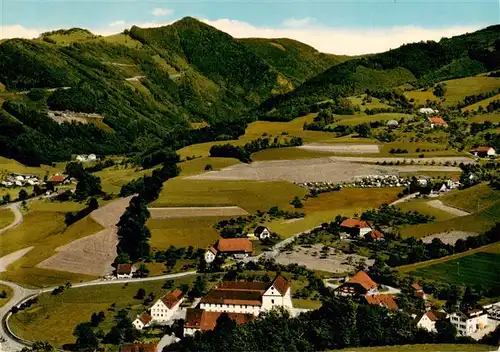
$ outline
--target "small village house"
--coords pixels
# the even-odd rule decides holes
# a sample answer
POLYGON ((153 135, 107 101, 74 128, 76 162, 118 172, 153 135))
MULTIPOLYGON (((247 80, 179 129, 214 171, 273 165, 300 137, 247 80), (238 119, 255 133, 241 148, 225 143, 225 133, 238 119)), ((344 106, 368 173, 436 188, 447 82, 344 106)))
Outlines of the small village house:
POLYGON ((342 296, 362 296, 378 294, 378 284, 371 279, 367 273, 360 271, 334 290, 336 294, 342 296))
POLYGON ((387 309, 392 310, 398 310, 398 307, 393 295, 389 294, 373 294, 371 295, 365 295, 364 297, 367 303, 371 305, 376 305, 387 308, 387 309))
POLYGON ((387 127, 391 128, 395 128, 394 129, 399 127, 399 122, 396 120, 389 120, 387 123, 387 127))
POLYGON ((132 278, 134 273, 136 270, 135 265, 131 264, 118 264, 116 270, 116 275, 118 279, 127 278, 132 278))
POLYGON ((66 179, 66 176, 59 174, 58 174, 51 176, 47 181, 47 183, 54 185, 58 185, 63 184, 66 179))
POLYGON ((291 289, 290 283, 282 276, 278 275, 272 282, 223 282, 208 292, 206 296, 201 299, 199 308, 207 311, 252 314, 257 316, 262 312, 270 309, 276 306, 287 308, 292 308, 291 289))
POLYGON ((472 154, 477 157, 491 157, 496 155, 496 153, 495 149, 489 146, 480 146, 476 148, 475 148, 470 151, 471 153, 472 154))
POLYGON ((178 310, 184 300, 184 292, 178 289, 173 290, 173 291, 159 299, 151 308, 151 317, 154 322, 165 322, 171 320, 173 316, 178 310))
POLYGON ((475 333, 486 328, 488 324, 488 314, 484 310, 480 309, 470 309, 468 310, 461 310, 454 312, 450 314, 450 321, 456 328, 459 335, 466 336, 470 336, 475 333))
POLYGON ((421 113, 427 115, 438 113, 440 111, 430 108, 429 108, 424 107, 419 109, 419 113, 421 113))
POLYGON ((372 229, 366 221, 355 219, 350 218, 345 220, 340 224, 341 229, 350 236, 353 237, 364 237, 364 236, 372 231, 372 229))
POLYGON ((220 238, 214 245, 209 247, 205 253, 205 261, 208 263, 212 263, 219 254, 225 254, 233 256, 236 259, 242 259, 249 256, 249 255, 253 254, 253 246, 252 242, 247 238, 220 238))
POLYGON ((384 240, 384 234, 381 232, 375 229, 373 229, 373 230, 366 234, 365 237, 367 240, 372 241, 379 241, 384 240))
POLYGON ((411 285, 411 286, 414 291, 415 297, 420 298, 424 300, 428 299, 422 287, 417 283, 415 283, 411 285))
POLYGON ((417 327, 424 329, 430 332, 437 332, 435 325, 438 320, 445 320, 447 317, 447 313, 438 311, 427 311, 414 316, 414 322, 417 327))
POLYGON ((157 343, 135 343, 133 344, 126 344, 121 346, 120 348, 120 352, 157 352, 157 343))
POLYGON ((261 240, 268 238, 271 236, 271 233, 267 227, 263 226, 257 226, 254 231, 254 236, 261 240))
POLYGON ((449 126, 448 125, 446 121, 443 118, 439 117, 429 117, 428 119, 428 123, 430 127, 431 128, 440 127, 444 128, 449 126))
MULTIPOLYGON (((192 335, 198 331, 203 331, 212 330, 216 327, 217 321, 224 312, 212 312, 197 308, 188 308, 186 314, 184 329, 184 335, 192 335)), ((229 318, 233 320, 239 325, 245 324, 252 320, 255 316, 253 314, 237 313, 227 313, 229 318)))
POLYGON ((140 314, 133 322, 134 327, 138 330, 142 330, 143 328, 148 327, 150 326, 153 319, 152 319, 151 315, 147 312, 144 312, 140 314))

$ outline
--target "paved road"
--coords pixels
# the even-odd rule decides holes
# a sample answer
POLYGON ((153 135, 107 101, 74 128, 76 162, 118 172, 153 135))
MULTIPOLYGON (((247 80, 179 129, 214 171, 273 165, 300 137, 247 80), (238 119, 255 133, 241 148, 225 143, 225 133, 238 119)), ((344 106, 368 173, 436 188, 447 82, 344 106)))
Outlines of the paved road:
POLYGON ((1 234, 21 224, 23 220, 23 215, 20 210, 19 207, 20 207, 20 203, 18 201, 17 203, 13 203, 6 206, 5 209, 9 209, 14 213, 15 217, 14 221, 9 225, 0 230, 0 234, 1 234))

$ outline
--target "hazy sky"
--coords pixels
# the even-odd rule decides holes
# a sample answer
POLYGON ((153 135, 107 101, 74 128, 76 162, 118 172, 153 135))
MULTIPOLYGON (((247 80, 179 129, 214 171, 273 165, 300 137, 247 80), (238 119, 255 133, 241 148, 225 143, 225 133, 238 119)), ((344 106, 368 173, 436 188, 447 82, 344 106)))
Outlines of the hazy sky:
POLYGON ((0 0, 0 38, 23 37, 36 37, 41 32, 60 28, 81 27, 89 29, 95 33, 105 35, 119 32, 133 25, 148 27, 169 24, 185 16, 195 17, 236 37, 289 37, 305 42, 324 52, 343 54, 358 54, 384 51, 407 42, 426 40, 438 40, 442 37, 473 31, 500 22, 500 0, 468 0, 464 1, 400 0, 364 0, 280 1, 204 1, 154 1, 130 0, 126 1, 68 0, 0 0))

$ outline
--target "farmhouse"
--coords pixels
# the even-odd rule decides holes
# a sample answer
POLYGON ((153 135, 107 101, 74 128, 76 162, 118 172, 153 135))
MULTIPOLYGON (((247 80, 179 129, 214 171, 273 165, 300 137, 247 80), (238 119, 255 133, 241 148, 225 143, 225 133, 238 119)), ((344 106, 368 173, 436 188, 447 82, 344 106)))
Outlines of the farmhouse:
POLYGON ((365 235, 366 239, 370 241, 379 241, 384 240, 384 234, 381 232, 375 229, 365 235))
POLYGON ((236 259, 242 259, 253 253, 253 244, 249 239, 245 238, 220 238, 214 245, 209 247, 205 254, 205 262, 210 263, 220 254, 227 254, 232 256, 236 259))
POLYGON ((219 285, 208 292, 206 296, 202 298, 199 305, 200 309, 212 312, 221 312, 251 314, 257 316, 262 312, 270 309, 276 306, 292 309, 293 307, 291 297, 291 285, 283 276, 279 275, 271 282, 223 282, 219 285))
POLYGON ((55 185, 62 184, 66 180, 66 176, 59 174, 57 174, 52 176, 47 180, 47 184, 48 183, 55 185))
MULTIPOLYGON (((202 331, 213 330, 215 327, 219 318, 225 312, 212 312, 197 308, 188 308, 186 314, 184 329, 184 335, 193 335, 197 331, 202 331)), ((255 316, 253 314, 235 313, 226 313, 230 319, 234 320, 238 325, 245 324, 252 320, 255 316)))
POLYGON ((414 316, 414 322, 417 327, 424 329, 430 332, 437 332, 435 325, 438 320, 444 320, 447 318, 447 314, 445 312, 435 311, 427 311, 414 316))
POLYGON ((343 296, 360 296, 373 295, 378 293, 377 289, 378 285, 369 277, 369 275, 362 271, 360 271, 337 288, 336 287, 335 294, 343 296))
POLYGON ((165 322, 170 320, 174 314, 180 307, 184 299, 184 292, 178 289, 173 290, 173 291, 159 299, 151 308, 151 314, 153 321, 158 322, 165 322))
POLYGON ((142 330, 142 329, 151 325, 152 319, 151 315, 147 312, 144 312, 140 314, 133 322, 134 327, 138 330, 142 330))
POLYGON ((426 114, 432 114, 440 112, 437 110, 435 110, 431 108, 420 108, 419 111, 420 113, 424 114, 428 115, 426 114))
POLYGON ((359 237, 364 236, 372 231, 371 227, 370 226, 367 222, 361 220, 355 219, 350 218, 343 221, 340 225, 343 231, 344 231, 349 235, 353 237, 359 237))
POLYGON ((263 226, 257 226, 254 231, 254 236, 261 240, 268 238, 271 236, 271 233, 267 227, 263 226))
POLYGON ((78 155, 76 156, 76 160, 80 162, 90 162, 98 160, 95 154, 90 154, 88 155, 78 155))
POLYGON ((448 127, 448 125, 444 119, 440 117, 429 117, 428 120, 429 125, 431 128, 438 127, 448 127))
POLYGON ((118 264, 117 267, 116 271, 116 275, 118 279, 123 278, 132 278, 133 274, 134 273, 136 269, 134 265, 132 264, 118 264))
POLYGON ((450 321, 456 328, 459 335, 466 336, 470 336, 475 333, 479 331, 484 329, 488 324, 488 316, 486 312, 481 309, 472 309, 470 310, 461 310, 450 314, 450 321))
POLYGON ((427 298, 425 293, 423 289, 418 283, 415 283, 410 286, 414 289, 415 297, 420 298, 425 300, 427 298))
POLYGON ((474 156, 481 157, 486 157, 495 156, 496 154, 496 152, 494 148, 487 146, 481 146, 476 148, 475 148, 470 151, 474 156))
POLYGON ((397 310, 398 308, 396 301, 395 301, 393 296, 389 294, 374 294, 370 295, 365 295, 364 297, 367 303, 371 305, 376 305, 384 307, 390 310, 397 310))

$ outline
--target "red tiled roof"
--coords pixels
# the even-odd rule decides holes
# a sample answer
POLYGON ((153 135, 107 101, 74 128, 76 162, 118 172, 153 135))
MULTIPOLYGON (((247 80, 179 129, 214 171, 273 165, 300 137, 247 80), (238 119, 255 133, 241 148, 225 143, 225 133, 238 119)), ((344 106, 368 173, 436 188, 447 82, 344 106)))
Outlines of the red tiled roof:
POLYGON ((273 280, 272 284, 281 295, 285 295, 290 286, 290 284, 283 276, 279 275, 273 280))
MULTIPOLYGON (((185 326, 187 328, 192 328, 202 330, 200 331, 213 330, 215 327, 218 319, 224 312, 211 312, 200 309, 194 308, 188 308, 186 313, 185 326)), ((248 323, 250 321, 255 317, 251 314, 235 313, 226 313, 230 319, 234 320, 239 325, 248 323)))
POLYGON ((157 343, 149 343, 145 344, 129 344, 121 346, 120 351, 121 352, 156 352, 157 347, 157 343))
POLYGON ((391 310, 395 310, 399 309, 392 295, 388 294, 380 294, 378 295, 366 295, 365 298, 368 304, 376 305, 380 305, 385 307, 391 310))
POLYGON ((209 291, 207 295, 201 299, 200 303, 215 304, 223 304, 244 305, 261 306, 262 302, 261 300, 263 293, 262 291, 255 291, 233 290, 226 290, 214 289, 209 291))
POLYGON ((474 152, 488 152, 488 150, 492 147, 486 146, 482 146, 475 148, 470 151, 474 152))
POLYGON ((118 264, 117 267, 117 271, 116 269, 117 274, 131 274, 132 272, 133 265, 131 264, 118 264))
POLYGON ((184 292, 178 289, 174 289, 173 291, 166 295, 161 298, 162 302, 170 309, 172 309, 184 296, 184 292))
POLYGON ((354 228, 368 228, 370 227, 368 223, 365 221, 360 220, 356 219, 345 219, 340 225, 341 227, 354 228))
POLYGON ((369 276, 369 275, 362 271, 360 271, 348 280, 346 283, 356 283, 361 285, 361 286, 367 290, 369 290, 377 287, 377 283, 374 282, 369 276))
POLYGON ((217 290, 242 291, 258 291, 262 293, 262 294, 270 287, 271 283, 267 282, 261 282, 257 281, 253 282, 237 281, 226 281, 220 283, 216 288, 217 290))
POLYGON ((429 120, 431 123, 436 124, 443 126, 447 126, 446 120, 445 122, 444 119, 440 117, 430 117, 429 120))
POLYGON ((65 176, 61 175, 55 175, 51 176, 48 180, 48 182, 63 182, 65 180, 65 176))
POLYGON ((417 283, 415 283, 410 286, 415 289, 417 291, 423 290, 422 289, 422 287, 417 283))
POLYGON ((222 252, 238 252, 253 253, 253 246, 252 242, 248 239, 244 238, 230 238, 226 239, 224 238, 220 238, 217 244, 217 249, 222 252))
POLYGON ((138 319, 145 325, 146 325, 152 321, 152 317, 147 312, 143 312, 137 319, 138 319))
POLYGON ((384 238, 384 234, 377 230, 372 230, 371 232, 367 234, 368 236, 374 240, 375 240, 379 239, 384 238))

